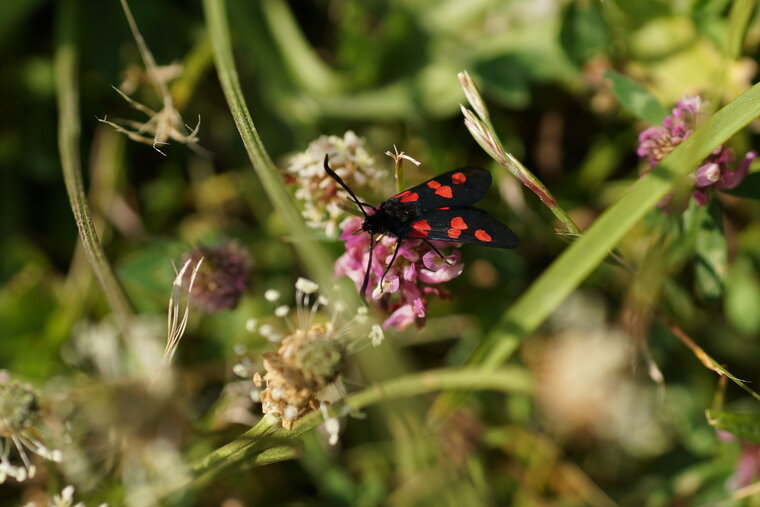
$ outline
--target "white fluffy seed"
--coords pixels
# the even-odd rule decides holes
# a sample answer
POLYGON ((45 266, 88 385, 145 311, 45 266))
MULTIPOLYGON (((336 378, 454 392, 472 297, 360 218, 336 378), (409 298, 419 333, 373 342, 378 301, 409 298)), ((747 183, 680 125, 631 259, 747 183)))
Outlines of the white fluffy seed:
POLYGON ((314 293, 319 289, 319 285, 317 283, 302 277, 299 277, 295 284, 295 288, 299 291, 303 292, 305 294, 310 294, 314 293))
POLYGON ((274 289, 267 289, 269 290, 265 291, 264 296, 267 301, 273 302, 277 301, 280 297, 280 292, 274 289))

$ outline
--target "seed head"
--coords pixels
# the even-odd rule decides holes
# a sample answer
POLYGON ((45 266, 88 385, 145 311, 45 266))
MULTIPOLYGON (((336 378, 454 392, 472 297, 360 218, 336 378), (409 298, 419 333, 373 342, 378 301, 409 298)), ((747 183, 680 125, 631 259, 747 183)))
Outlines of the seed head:
POLYGON ((192 292, 192 298, 193 302, 209 313, 235 308, 249 286, 253 263, 248 251, 232 240, 215 246, 203 246, 185 256, 185 260, 192 259, 191 265, 195 265, 203 257, 203 262, 197 273, 192 292))
POLYGON ((29 387, 15 382, 7 384, 0 384, 0 436, 5 437, 9 437, 16 433, 24 431, 34 426, 38 422, 39 414, 39 410, 37 398, 34 392, 29 387))
POLYGON ((255 375, 254 382, 260 387, 265 386, 261 394, 263 412, 280 415, 284 428, 290 429, 294 421, 310 410, 318 407, 317 393, 337 378, 340 373, 346 350, 339 341, 327 337, 323 327, 316 325, 306 332, 298 330, 283 340, 277 352, 264 354, 263 362, 266 373, 263 377, 255 375))
POLYGON ((37 396, 31 388, 16 382, 2 382, 0 386, 0 485, 9 477, 15 478, 19 483, 35 476, 36 468, 31 462, 27 451, 49 460, 58 462, 62 459, 60 451, 48 449, 39 438, 39 430, 41 419, 37 396), (11 452, 14 447, 22 463, 15 463, 11 461, 11 452))

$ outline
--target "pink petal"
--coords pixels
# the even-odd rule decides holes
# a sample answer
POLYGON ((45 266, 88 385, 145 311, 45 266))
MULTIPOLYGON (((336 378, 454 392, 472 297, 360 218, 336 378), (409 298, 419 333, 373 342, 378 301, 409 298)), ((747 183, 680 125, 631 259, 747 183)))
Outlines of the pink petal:
POLYGON ((692 195, 696 202, 698 206, 703 206, 707 204, 709 200, 708 195, 706 191, 697 189, 693 191, 692 195))
POLYGON ((733 484, 737 489, 747 486, 753 482, 754 478, 760 474, 760 444, 745 443, 742 446, 742 452, 733 479, 733 484))
POLYGON ((409 281, 407 282, 412 282, 416 281, 417 277, 417 271, 416 264, 411 263, 404 271, 404 280, 409 281))
POLYGON ((419 274, 419 278, 423 283, 436 284, 447 282, 461 275, 464 265, 460 263, 449 266, 444 264, 443 267, 435 271, 425 270, 421 270, 419 274))
POLYGON ((712 185, 721 179, 721 167, 716 163, 712 162, 703 165, 696 170, 696 187, 703 188, 712 185))
POLYGON ((715 186, 723 190, 727 190, 732 189, 739 185, 746 175, 750 165, 757 156, 757 154, 753 151, 747 153, 742 161, 734 171, 723 171, 720 181, 715 186))
POLYGON ((427 307, 423 298, 419 297, 413 301, 412 306, 415 314, 417 318, 424 318, 426 315, 426 311, 427 307))
POLYGON ((395 327, 399 330, 403 330, 411 324, 415 322, 416 319, 412 305, 406 304, 395 310, 383 323, 383 328, 387 329, 391 327, 395 327))

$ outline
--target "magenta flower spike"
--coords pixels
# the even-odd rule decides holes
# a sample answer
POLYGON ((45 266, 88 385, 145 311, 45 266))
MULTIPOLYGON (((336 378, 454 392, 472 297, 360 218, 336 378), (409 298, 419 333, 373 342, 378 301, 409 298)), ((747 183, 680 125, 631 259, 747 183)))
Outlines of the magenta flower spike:
MULTIPOLYGON (((392 256, 396 238, 385 237, 376 243, 371 269, 367 298, 390 314, 382 326, 387 329, 392 327, 402 330, 412 324, 422 325, 425 321, 429 296, 448 297, 448 293, 440 285, 459 276, 463 270, 460 251, 455 250, 447 256, 449 264, 445 263, 432 248, 420 240, 407 240, 402 244, 395 262, 384 278, 383 284, 379 285, 380 278, 392 256)), ((346 251, 335 263, 335 276, 348 276, 360 290, 362 284, 368 259, 369 236, 365 234, 351 234, 362 226, 362 218, 353 217, 343 221, 340 239, 345 242, 346 251)), ((434 244, 440 249, 450 246, 455 248, 459 245, 435 241, 434 244)))
MULTIPOLYGON (((706 103, 698 96, 687 96, 676 103, 669 116, 664 119, 661 125, 649 127, 639 135, 639 144, 637 151, 639 157, 647 159, 650 164, 650 169, 656 165, 691 134, 697 125, 706 103)), ((720 190, 729 190, 739 185, 748 172, 750 164, 757 156, 755 152, 747 153, 741 163, 736 168, 732 167, 736 157, 732 149, 721 145, 708 156, 694 174, 694 188, 692 195, 698 205, 705 205, 709 202, 710 188, 716 188, 720 190)), ((658 206, 665 207, 671 199, 664 199, 658 206)))

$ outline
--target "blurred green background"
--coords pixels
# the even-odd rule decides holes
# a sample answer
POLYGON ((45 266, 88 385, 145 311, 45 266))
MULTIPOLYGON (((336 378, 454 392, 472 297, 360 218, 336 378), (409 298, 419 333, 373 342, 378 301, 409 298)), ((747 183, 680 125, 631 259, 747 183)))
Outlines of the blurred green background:
MULTIPOLYGON (((322 134, 358 133, 380 166, 393 167, 383 154, 395 145, 424 164, 406 171, 407 185, 462 165, 480 165, 493 170, 496 184, 481 206, 514 229, 523 242, 516 252, 464 247, 465 274, 447 285, 454 298, 434 304, 426 328, 388 335, 411 371, 459 364, 483 334, 566 246, 550 213, 480 149, 464 127, 459 107, 465 100, 455 76, 466 68, 478 84, 505 146, 543 181, 582 229, 619 198, 647 165, 636 157, 637 134, 649 125, 606 70, 641 84, 667 109, 684 95, 700 94, 716 109, 748 88, 756 79, 760 24, 755 3, 723 0, 639 1, 369 0, 230 0, 227 5, 238 72, 261 140, 277 164, 322 134)), ((370 411, 366 420, 349 419, 339 449, 327 447, 315 432, 305 435, 301 458, 264 467, 233 469, 171 501, 189 505, 707 505, 727 500, 743 444, 720 442, 703 415, 720 391, 716 377, 667 328, 673 322, 741 380, 757 382, 760 360, 760 207, 756 199, 724 194, 713 198, 710 221, 692 207, 682 215, 651 212, 618 247, 633 271, 604 263, 512 360, 537 376, 533 395, 480 394, 436 432, 388 402, 370 411), (664 375, 664 384, 652 380, 654 363, 664 375), (706 265, 715 276, 699 274, 706 265)), ((257 351, 266 345, 245 330, 246 319, 271 313, 263 291, 273 287, 288 295, 302 267, 289 242, 289 232, 252 171, 218 82, 201 2, 131 0, 130 8, 159 66, 180 64, 183 71, 168 84, 177 109, 192 127, 200 116, 199 153, 176 141, 158 151, 115 132, 97 118, 147 120, 111 87, 133 86, 132 98, 157 110, 162 105, 147 77, 119 1, 76 1, 83 167, 89 201, 106 253, 137 312, 163 318, 176 264, 190 247, 234 237, 254 258, 253 286, 236 310, 207 317, 194 313, 178 355, 192 431, 181 447, 187 460, 198 457, 242 433, 244 424, 212 425, 210 415, 231 375, 235 343, 257 351)), ((62 1, 4 0, 0 5, 1 116, 0 127, 0 369, 40 387, 93 372, 71 360, 72 338, 110 313, 82 254, 62 175, 58 146, 54 55, 62 1)), ((0 485, 0 500, 12 505, 59 489, 67 480, 51 469, 43 481, 0 485)), ((117 466, 99 481, 79 489, 83 501, 125 501, 117 466)), ((733 411, 757 410, 757 401, 729 383, 724 404, 733 411)), ((757 123, 730 142, 740 155, 757 146, 757 123)), ((377 204, 394 191, 390 171, 386 193, 363 197, 377 204)), ((427 408, 433 398, 412 398, 413 412, 427 408)), ((315 234, 336 258, 344 248, 315 234)), ((353 371, 360 388, 370 381, 353 371)))

